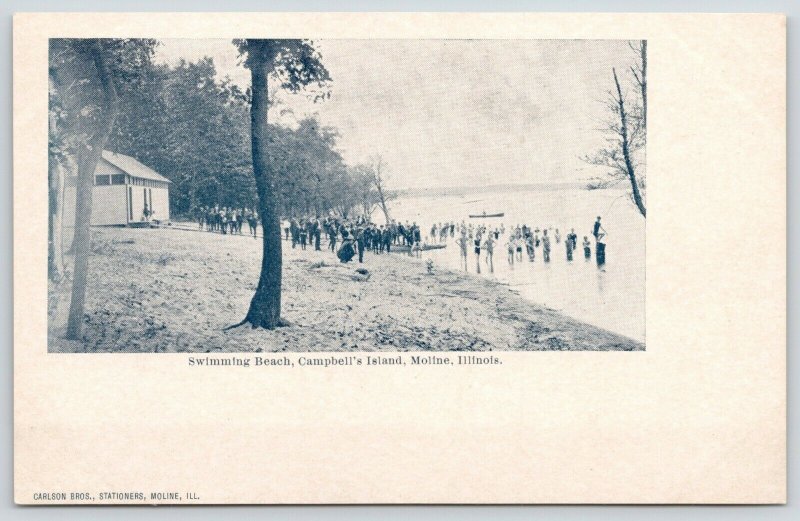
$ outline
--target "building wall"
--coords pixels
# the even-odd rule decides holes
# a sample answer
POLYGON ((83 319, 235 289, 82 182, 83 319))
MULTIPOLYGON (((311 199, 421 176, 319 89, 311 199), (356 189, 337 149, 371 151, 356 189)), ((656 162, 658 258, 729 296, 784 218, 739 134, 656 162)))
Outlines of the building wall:
POLYGON ((169 210, 168 188, 152 188, 152 203, 154 212, 152 219, 163 221, 167 221, 170 219, 169 210))
POLYGON ((127 223, 126 215, 127 207, 125 197, 126 185, 115 185, 111 186, 97 186, 93 187, 93 196, 91 225, 115 225, 127 223))
POLYGON ((131 222, 138 222, 144 220, 144 214, 145 198, 147 198, 151 205, 154 212, 150 220, 169 221, 169 209, 168 188, 132 186, 128 187, 132 204, 132 217, 131 222))
MULTIPOLYGON (((91 225, 124 225, 128 222, 127 218, 126 185, 114 185, 112 186, 94 186, 92 197, 92 212, 91 225)), ((75 218, 76 188, 73 183, 65 188, 64 211, 64 226, 70 228, 74 226, 75 218)))
POLYGON ((143 215, 144 209, 144 191, 145 189, 139 186, 129 186, 128 189, 131 195, 132 207, 131 205, 132 210, 130 216, 130 222, 139 222, 145 220, 143 215))
MULTIPOLYGON (((141 222, 143 218, 145 191, 148 190, 148 199, 152 193, 152 205, 155 212, 152 218, 161 221, 169 221, 169 208, 168 189, 164 188, 120 185, 93 186, 93 205, 91 225, 125 225, 131 222, 141 222), (129 211, 129 203, 128 199, 129 189, 132 202, 132 206, 129 211)), ((73 180, 65 189, 64 212, 64 227, 70 229, 74 226, 75 218, 75 208, 76 188, 73 180)))

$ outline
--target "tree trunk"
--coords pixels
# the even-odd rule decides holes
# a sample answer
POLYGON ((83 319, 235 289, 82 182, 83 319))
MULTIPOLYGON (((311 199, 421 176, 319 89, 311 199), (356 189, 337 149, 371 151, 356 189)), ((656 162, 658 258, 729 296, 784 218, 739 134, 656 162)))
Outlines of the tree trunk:
POLYGON ((65 176, 64 169, 57 158, 50 155, 49 160, 49 230, 48 253, 48 275, 51 281, 60 282, 64 275, 63 250, 63 206, 65 186, 65 176))
POLYGON ((646 133, 647 125, 647 40, 642 40, 641 45, 641 57, 642 63, 641 70, 642 74, 641 81, 642 109, 642 123, 646 133))
MULTIPOLYGON (((64 275, 63 252, 63 205, 65 185, 64 172, 58 156, 55 152, 51 151, 48 155, 48 184, 49 196, 48 241, 48 276, 51 281, 60 282, 64 275)), ((58 118, 51 109, 49 121, 49 139, 57 141, 60 129, 58 127, 58 118)), ((50 104, 58 94, 58 87, 55 80, 52 68, 49 75, 50 104)))
POLYGON ((391 221, 388 209, 386 204, 386 200, 383 189, 383 180, 381 172, 382 168, 382 160, 379 155, 375 165, 374 181, 379 197, 381 207, 385 217, 386 225, 389 225, 391 221))
POLYGON ((377 184, 377 190, 379 195, 381 207, 385 217, 386 224, 389 225, 391 221, 383 190, 381 185, 383 184, 379 182, 377 184))
POLYGON ((253 168, 259 202, 259 209, 263 230, 262 264, 258 285, 243 323, 249 322, 253 327, 271 329, 285 324, 281 317, 282 247, 280 224, 277 209, 277 184, 269 165, 268 148, 268 72, 266 64, 262 62, 251 67, 252 89, 251 122, 251 137, 253 168))
POLYGON ((103 94, 102 106, 96 130, 89 139, 78 159, 78 174, 76 195, 74 248, 75 252, 71 301, 66 334, 68 339, 81 340, 82 332, 89 256, 91 251, 91 232, 90 227, 92 207, 92 197, 94 174, 104 148, 113 127, 116 116, 118 101, 113 79, 104 57, 99 41, 93 41, 88 50, 96 70, 103 94))
POLYGON ((624 162, 631 185, 634 202, 642 215, 646 218, 646 210, 641 195, 630 155, 630 145, 628 140, 627 121, 627 117, 624 105, 624 100, 618 78, 614 69, 612 69, 618 96, 617 99, 619 114, 621 123, 620 128, 620 132, 624 162))

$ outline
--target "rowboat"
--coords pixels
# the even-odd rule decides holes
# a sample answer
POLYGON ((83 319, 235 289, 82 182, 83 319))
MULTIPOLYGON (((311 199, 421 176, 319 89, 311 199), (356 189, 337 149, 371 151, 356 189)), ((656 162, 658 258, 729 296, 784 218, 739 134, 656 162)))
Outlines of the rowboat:
MULTIPOLYGON (((421 251, 425 251, 441 249, 448 247, 446 244, 423 244, 419 246, 421 251)), ((392 251, 408 253, 411 249, 411 245, 395 245, 391 247, 392 251)))
POLYGON ((503 217, 504 213, 500 212, 502 213, 487 214, 485 211, 481 214, 471 214, 470 213, 469 218, 492 218, 503 217))

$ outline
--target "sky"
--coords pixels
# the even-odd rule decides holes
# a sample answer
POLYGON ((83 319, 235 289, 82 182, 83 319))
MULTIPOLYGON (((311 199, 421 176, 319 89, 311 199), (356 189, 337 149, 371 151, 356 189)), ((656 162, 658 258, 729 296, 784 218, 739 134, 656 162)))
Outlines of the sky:
MULTIPOLYGON (((298 119, 315 113, 323 125, 335 126, 340 134, 337 147, 348 164, 363 162, 376 155, 381 155, 387 166, 389 184, 393 189, 510 184, 581 182, 602 173, 579 159, 603 145, 604 137, 597 129, 608 115, 602 101, 613 86, 612 66, 624 74, 623 87, 634 93, 628 68, 636 62, 627 40, 372 40, 326 40, 314 41, 332 78, 330 99, 315 104, 302 94, 281 93, 281 105, 270 117, 282 124, 291 125, 298 119), (294 115, 281 115, 277 110, 290 108, 294 115)), ((227 76, 245 89, 249 84, 249 72, 243 67, 230 40, 171 40, 163 40, 157 51, 156 61, 175 64, 181 59, 194 62, 207 55, 213 59, 220 79, 227 76)))

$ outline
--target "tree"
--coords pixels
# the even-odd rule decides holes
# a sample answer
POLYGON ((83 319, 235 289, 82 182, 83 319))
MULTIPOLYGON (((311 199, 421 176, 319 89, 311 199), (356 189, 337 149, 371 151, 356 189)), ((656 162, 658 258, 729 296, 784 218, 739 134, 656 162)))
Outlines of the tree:
POLYGON ((371 160, 372 181, 375 187, 380 205, 384 215, 385 219, 387 225, 391 223, 391 219, 386 202, 394 198, 394 194, 387 191, 385 185, 384 162, 382 156, 376 154, 371 160))
POLYGON ((637 46, 630 42, 629 45, 637 55, 638 61, 636 65, 630 67, 631 72, 640 90, 641 100, 641 116, 642 126, 644 130, 644 138, 646 141, 647 115, 647 40, 640 40, 637 46))
MULTIPOLYGON (((281 317, 282 249, 278 208, 278 180, 270 165, 268 112, 269 100, 268 81, 270 77, 278 81, 281 87, 291 92, 297 92, 311 85, 323 89, 331 79, 311 41, 303 40, 246 39, 233 41, 244 60, 244 65, 251 71, 251 103, 250 112, 253 173, 259 202, 258 207, 263 229, 263 241, 262 262, 258 285, 245 318, 232 328, 249 322, 254 327, 271 329, 287 324, 281 317)), ((329 93, 323 92, 316 95, 315 100, 325 96, 329 93)))
POLYGON ((66 182, 66 176, 64 164, 68 159, 67 144, 62 127, 65 112, 56 85, 52 67, 49 76, 49 116, 48 149, 49 210, 48 227, 48 277, 55 282, 60 282, 64 276, 63 239, 63 219, 64 197, 66 182))
POLYGON ((254 206, 255 188, 251 165, 248 103, 244 94, 227 80, 217 81, 215 67, 211 58, 203 58, 194 63, 181 62, 174 67, 160 65, 144 71, 142 84, 136 92, 122 100, 118 119, 110 143, 114 150, 132 156, 171 179, 170 202, 172 215, 186 215, 200 206, 254 206))
POLYGON ((644 96, 639 100, 635 95, 632 105, 626 97, 615 68, 611 68, 615 87, 608 91, 605 103, 609 113, 609 118, 600 130, 606 135, 606 146, 583 158, 586 163, 608 169, 608 179, 590 184, 589 188, 606 188, 622 181, 629 183, 631 200, 641 215, 646 218, 646 207, 643 194, 645 178, 643 172, 645 165, 643 155, 645 151, 646 139, 646 41, 639 51, 642 65, 630 68, 639 87, 638 93, 644 96))
POLYGON ((296 129, 271 127, 271 135, 276 137, 283 136, 282 144, 275 139, 270 139, 270 158, 274 174, 284 181, 280 184, 287 189, 282 191, 282 198, 293 210, 302 212, 308 215, 320 215, 331 208, 341 194, 334 186, 336 182, 335 176, 345 167, 341 156, 335 149, 338 133, 335 128, 322 126, 316 118, 305 118, 299 121, 296 129))
MULTIPOLYGON (((120 111, 109 143, 112 149, 133 156, 171 179, 170 202, 172 215, 187 215, 201 206, 256 207, 257 196, 252 163, 249 111, 251 91, 242 92, 228 80, 216 80, 216 71, 212 59, 205 57, 193 63, 182 61, 173 67, 161 65, 148 69, 135 93, 121 100, 120 111)), ((268 123, 268 157, 270 170, 278 181, 278 215, 314 214, 322 215, 333 210, 339 211, 352 197, 352 183, 341 156, 336 150, 337 129, 322 125, 316 118, 294 119, 291 127, 268 123)), ((275 113, 277 88, 272 84, 268 95, 270 114, 275 113)), ((284 108, 280 114, 285 115, 290 111, 284 108)))
POLYGON ((49 87, 48 164, 49 213, 48 226, 48 277, 55 282, 61 281, 66 273, 63 248, 64 240, 64 201, 67 179, 77 174, 77 154, 88 138, 83 124, 86 109, 84 92, 93 66, 85 56, 75 50, 72 39, 50 39, 49 51, 48 83, 49 87))
POLYGON ((75 237, 74 242, 75 258, 71 299, 66 338, 77 340, 81 338, 83 319, 89 256, 91 248, 91 236, 90 227, 91 219, 93 182, 95 170, 112 129, 118 108, 117 90, 110 69, 106 52, 99 39, 92 39, 84 42, 76 43, 77 52, 86 56, 94 65, 101 93, 98 98, 100 102, 99 106, 90 108, 96 113, 93 119, 95 128, 79 154, 75 222, 75 237))
POLYGON ((624 170, 629 179, 631 186, 633 200, 642 216, 646 217, 646 211, 640 191, 639 183, 637 179, 631 153, 632 145, 631 135, 629 133, 628 120, 628 116, 625 109, 624 98, 618 78, 615 69, 612 69, 615 83, 617 96, 616 98, 620 120, 620 124, 618 128, 618 133, 620 137, 620 145, 625 166, 624 170))
POLYGON ((73 249, 75 254, 70 305, 67 327, 67 339, 81 339, 91 245, 91 221, 94 172, 113 129, 121 98, 137 88, 137 78, 141 69, 149 66, 156 41, 139 39, 52 39, 50 43, 49 77, 51 89, 50 104, 49 153, 50 209, 51 277, 58 272, 59 247, 61 243, 60 206, 64 196, 65 170, 74 164, 77 170, 75 218, 73 249))
POLYGON ((371 216, 377 206, 380 202, 380 197, 375 186, 375 172, 373 164, 360 164, 348 170, 348 192, 353 196, 349 199, 345 198, 342 206, 359 207, 364 219, 371 220, 371 216))

